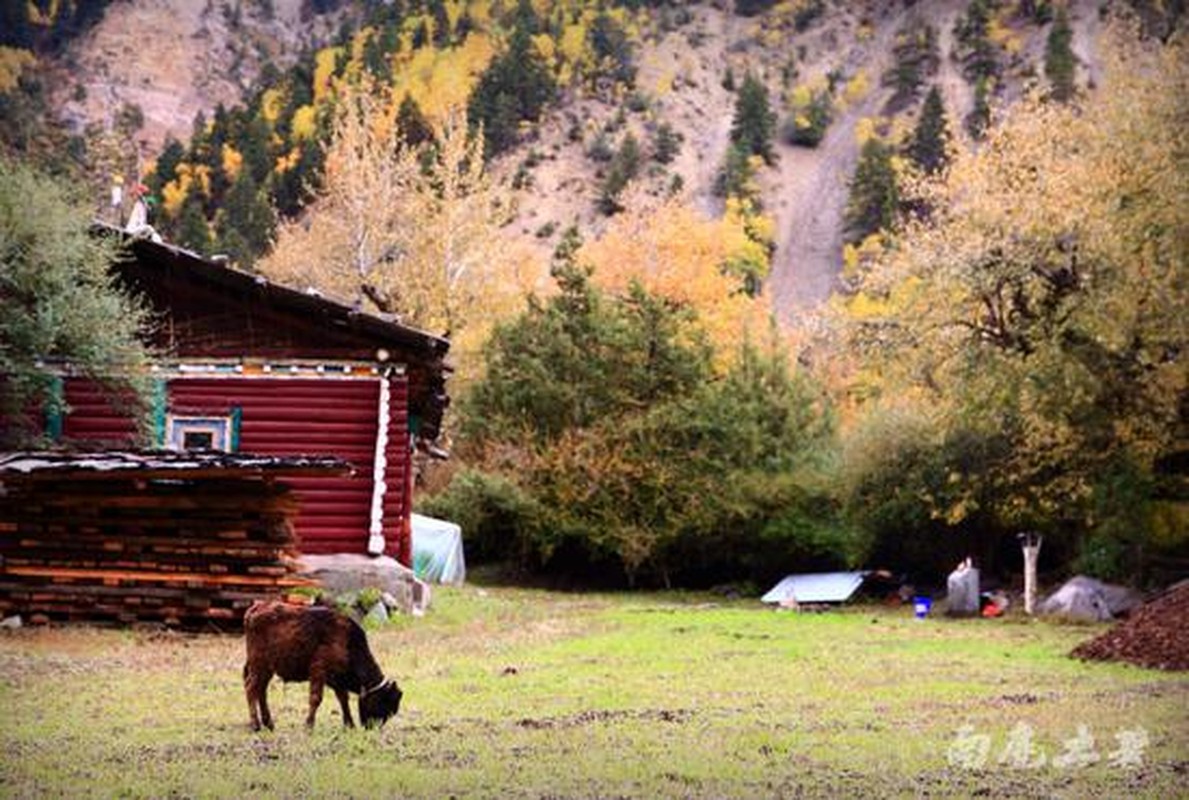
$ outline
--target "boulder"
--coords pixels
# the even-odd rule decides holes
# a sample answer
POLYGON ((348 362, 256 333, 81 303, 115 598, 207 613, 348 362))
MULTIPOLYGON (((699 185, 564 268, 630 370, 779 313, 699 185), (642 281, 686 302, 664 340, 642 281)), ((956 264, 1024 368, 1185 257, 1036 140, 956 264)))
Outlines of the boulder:
POLYGON ((418 615, 423 614, 430 602, 430 590, 427 584, 416 577, 412 570, 388 556, 375 557, 359 554, 334 554, 330 555, 305 555, 301 557, 302 573, 317 580, 322 587, 336 595, 359 590, 370 587, 378 589, 384 594, 384 604, 403 613, 418 615))

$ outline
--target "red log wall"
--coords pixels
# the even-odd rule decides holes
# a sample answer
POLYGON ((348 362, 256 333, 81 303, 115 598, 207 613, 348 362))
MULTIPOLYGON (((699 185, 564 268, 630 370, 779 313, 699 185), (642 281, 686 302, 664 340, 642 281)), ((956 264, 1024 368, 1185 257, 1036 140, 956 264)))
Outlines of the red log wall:
MULTIPOLYGON (((378 415, 379 379, 374 377, 353 379, 252 377, 204 378, 178 377, 168 380, 168 410, 173 415, 228 416, 234 406, 241 410, 239 452, 266 455, 336 455, 349 461, 355 469, 353 476, 286 479, 301 503, 295 526, 301 552, 312 554, 351 552, 367 553, 378 415)), ((408 475, 411 467, 407 380, 402 375, 391 379, 384 524, 387 554, 410 564, 408 475)), ((72 411, 64 419, 63 433, 66 440, 125 447, 135 444, 136 430, 129 418, 104 398, 99 387, 79 378, 65 381, 66 399, 72 411)))

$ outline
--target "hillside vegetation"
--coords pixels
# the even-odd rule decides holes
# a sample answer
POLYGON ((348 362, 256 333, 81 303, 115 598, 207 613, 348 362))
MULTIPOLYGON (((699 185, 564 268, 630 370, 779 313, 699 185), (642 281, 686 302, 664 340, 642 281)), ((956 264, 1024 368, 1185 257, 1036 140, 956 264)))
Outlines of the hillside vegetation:
MULTIPOLYGON (((985 0, 847 3, 799 0, 724 3, 410 0, 386 3, 206 3, 208 31, 249 33, 300 15, 341 23, 328 39, 268 57, 241 100, 197 109, 192 125, 155 146, 137 143, 138 109, 126 107, 98 138, 75 135, 63 152, 95 182, 144 180, 157 203, 155 224, 168 240, 291 284, 313 287, 370 311, 451 336, 456 367, 451 463, 423 474, 434 510, 465 522, 475 552, 533 568, 638 584, 766 578, 787 568, 884 562, 935 577, 968 552, 991 570, 1015 568, 1017 532, 1045 532, 1047 566, 1154 582, 1178 571, 1187 553, 1186 253, 1189 249, 1185 32, 1176 4, 985 0)), ((5 114, 29 111, 38 55, 64 69, 108 33, 116 6, 77 33, 6 50, 5 114)), ((29 126, 26 138, 8 136, 8 151, 30 158, 62 128, 29 126)))

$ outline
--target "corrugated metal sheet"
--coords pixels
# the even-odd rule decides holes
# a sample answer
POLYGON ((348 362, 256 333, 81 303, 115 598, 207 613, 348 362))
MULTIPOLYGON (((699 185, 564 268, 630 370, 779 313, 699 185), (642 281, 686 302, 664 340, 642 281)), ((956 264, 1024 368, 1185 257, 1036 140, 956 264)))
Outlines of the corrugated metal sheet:
POLYGON ((761 598, 764 603, 780 603, 794 600, 799 603, 834 602, 843 602, 851 597, 860 586, 868 573, 863 571, 841 572, 791 575, 786 577, 761 598))

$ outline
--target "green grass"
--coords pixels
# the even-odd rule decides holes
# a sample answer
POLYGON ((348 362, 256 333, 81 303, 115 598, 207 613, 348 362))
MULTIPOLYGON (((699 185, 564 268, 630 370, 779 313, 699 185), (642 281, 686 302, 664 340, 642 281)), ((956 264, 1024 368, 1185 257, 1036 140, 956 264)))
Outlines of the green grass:
POLYGON ((0 635, 0 797, 448 797, 691 797, 857 796, 1184 797, 1189 781, 1189 677, 1118 665, 1084 664, 1065 657, 1071 647, 1100 629, 1009 620, 914 621, 907 609, 855 608, 815 615, 772 612, 753 602, 724 603, 689 595, 580 595, 471 587, 438 591, 430 615, 370 632, 371 648, 406 691, 402 714, 381 731, 344 731, 332 696, 327 697, 312 735, 303 730, 306 685, 274 683, 270 694, 278 731, 252 735, 240 681, 241 638, 76 628, 25 630, 0 635), (1011 732, 1029 725, 1035 743, 1052 759, 1084 724, 1103 760, 1090 767, 1024 769, 996 763, 1011 732), (950 764, 946 756, 962 724, 991 737, 990 757, 982 770, 950 764), (1106 764, 1118 731, 1138 728, 1149 734, 1141 766, 1128 769, 1106 764))

